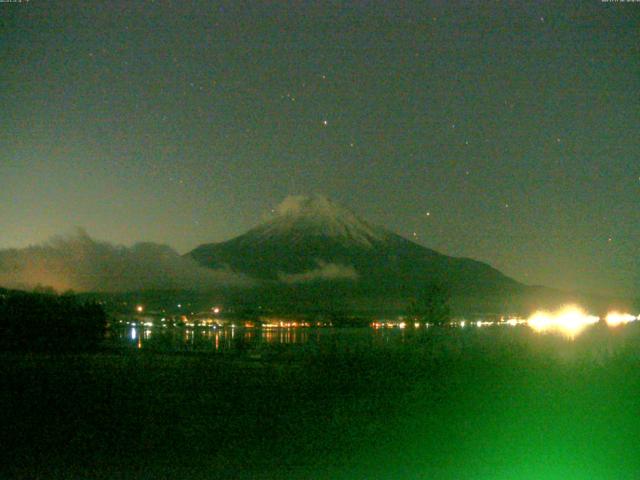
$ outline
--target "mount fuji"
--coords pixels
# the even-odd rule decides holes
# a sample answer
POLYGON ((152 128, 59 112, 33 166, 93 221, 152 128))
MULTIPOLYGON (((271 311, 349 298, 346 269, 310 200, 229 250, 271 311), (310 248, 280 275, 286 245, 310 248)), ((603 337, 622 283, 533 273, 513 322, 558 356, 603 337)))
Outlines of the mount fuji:
POLYGON ((428 285, 438 284, 446 286, 455 296, 492 297, 521 292, 526 287, 486 264, 472 259, 447 256, 413 242, 384 228, 369 224, 348 209, 322 196, 288 196, 275 210, 273 218, 237 237, 224 242, 201 245, 187 254, 203 266, 211 268, 226 268, 262 281, 267 285, 309 286, 323 284, 328 294, 339 292, 368 297, 407 297, 428 285))

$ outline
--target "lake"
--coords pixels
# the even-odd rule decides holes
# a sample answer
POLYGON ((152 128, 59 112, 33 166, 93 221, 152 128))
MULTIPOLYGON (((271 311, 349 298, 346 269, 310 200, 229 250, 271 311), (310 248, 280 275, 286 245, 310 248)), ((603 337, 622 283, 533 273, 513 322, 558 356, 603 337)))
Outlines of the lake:
POLYGON ((107 344, 118 348, 149 350, 160 352, 226 353, 247 355, 256 360, 261 356, 268 357, 280 353, 298 356, 331 352, 347 352, 367 354, 371 352, 389 350, 419 351, 428 344, 442 353, 450 356, 464 353, 465 348, 477 348, 479 342, 495 342, 497 346, 505 342, 512 342, 558 359, 581 358, 592 358, 601 361, 622 351, 628 346, 628 332, 635 332, 636 324, 608 326, 603 322, 588 324, 569 331, 538 331, 522 319, 498 322, 478 321, 458 322, 450 326, 409 328, 390 327, 379 324, 374 327, 341 328, 335 327, 248 328, 240 327, 168 327, 136 325, 114 325, 109 331, 107 344))
POLYGON ((3 386, 1 413, 3 455, 1 472, 8 478, 156 478, 431 479, 640 479, 640 461, 635 444, 640 436, 640 327, 637 322, 611 328, 600 321, 571 336, 557 332, 540 333, 526 325, 465 326, 412 329, 391 328, 201 329, 123 328, 111 331, 110 350, 96 354, 67 355, 3 354, 0 369, 3 386))

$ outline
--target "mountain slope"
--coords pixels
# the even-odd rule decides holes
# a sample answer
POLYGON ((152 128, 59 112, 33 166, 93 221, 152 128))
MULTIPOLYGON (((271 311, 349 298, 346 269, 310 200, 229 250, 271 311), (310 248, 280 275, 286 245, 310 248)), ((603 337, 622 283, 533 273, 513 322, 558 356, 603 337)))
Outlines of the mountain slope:
POLYGON ((210 268, 230 267, 234 271, 267 281, 293 283, 334 280, 355 290, 377 294, 408 293, 430 283, 446 284, 454 294, 470 295, 504 293, 519 290, 521 285, 488 265, 471 259, 450 257, 412 242, 383 228, 371 225, 347 209, 321 196, 305 197, 287 197, 276 210, 274 218, 231 240, 219 243, 201 245, 188 254, 199 263, 210 268))

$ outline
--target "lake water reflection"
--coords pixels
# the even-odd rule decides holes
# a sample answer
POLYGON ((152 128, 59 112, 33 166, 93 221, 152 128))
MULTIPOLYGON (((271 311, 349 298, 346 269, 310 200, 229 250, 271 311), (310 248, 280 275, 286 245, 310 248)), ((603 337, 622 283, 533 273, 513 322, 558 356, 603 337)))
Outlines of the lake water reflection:
POLYGON ((288 349, 298 351, 315 351, 326 348, 348 349, 350 345, 355 348, 363 348, 404 343, 410 335, 405 331, 398 329, 386 329, 382 331, 365 327, 359 328, 309 327, 288 328, 198 327, 165 327, 126 326, 113 328, 110 332, 110 344, 133 348, 169 351, 223 352, 263 351, 288 349))
POLYGON ((636 342, 640 327, 637 322, 612 324, 601 322, 591 324, 580 330, 580 335, 567 335, 566 331, 555 329, 543 330, 524 323, 507 322, 500 323, 466 322, 450 326, 422 328, 372 328, 300 327, 296 328, 192 327, 115 326, 110 332, 109 341, 112 346, 134 349, 146 349, 163 352, 185 352, 235 353, 260 358, 286 352, 292 354, 319 354, 331 352, 355 353, 382 350, 429 350, 429 355, 462 355, 466 348, 489 348, 493 345, 511 344, 515 347, 528 349, 562 359, 586 356, 595 360, 609 357, 629 348, 630 343, 636 342))

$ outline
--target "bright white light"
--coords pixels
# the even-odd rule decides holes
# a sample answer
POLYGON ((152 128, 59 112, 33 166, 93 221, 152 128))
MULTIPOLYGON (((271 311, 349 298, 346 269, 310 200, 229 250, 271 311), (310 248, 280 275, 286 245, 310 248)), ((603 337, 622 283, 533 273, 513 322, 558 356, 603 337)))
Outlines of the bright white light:
POLYGON ((493 325, 493 322, 489 321, 480 321, 480 320, 476 322, 476 326, 479 327, 489 326, 493 325))
POLYGON ((626 313, 621 313, 614 311, 607 314, 606 319, 607 325, 610 327, 615 327, 620 325, 629 323, 634 321, 638 318, 630 314, 626 313))
POLYGON ((220 308, 218 307, 214 307, 213 310, 214 314, 218 314, 220 312, 220 308))
POLYGON ((139 313, 143 312, 144 309, 142 305, 139 305, 136 307, 136 311, 139 313))
POLYGON ((527 321, 528 325, 534 330, 541 333, 548 332, 555 332, 560 333, 570 338, 574 338, 587 327, 600 321, 598 317, 589 315, 577 306, 567 306, 555 312, 539 311, 533 314, 527 321))
POLYGON ((404 329, 406 327, 406 323, 404 322, 402 322, 398 324, 398 327, 402 329, 404 329))
POLYGON ((464 320, 460 322, 460 327, 464 328, 466 324, 466 320, 465 322, 464 320))

